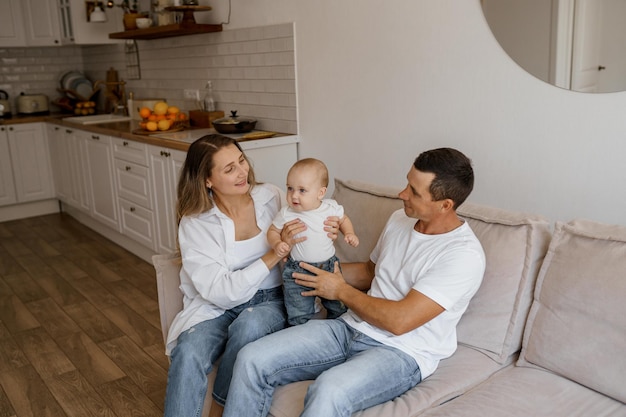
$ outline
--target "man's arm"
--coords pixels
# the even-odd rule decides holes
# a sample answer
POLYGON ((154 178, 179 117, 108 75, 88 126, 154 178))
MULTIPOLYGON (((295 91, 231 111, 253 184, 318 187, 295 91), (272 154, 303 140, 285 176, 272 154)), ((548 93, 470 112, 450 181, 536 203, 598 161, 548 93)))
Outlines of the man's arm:
POLYGON ((367 262, 347 263, 342 263, 341 267, 343 279, 351 286, 362 291, 367 291, 370 287, 374 277, 375 265, 371 260, 367 262))
MULTIPOLYGON (((336 265, 334 273, 327 272, 302 262, 301 267, 316 275, 293 273, 297 283, 314 289, 303 293, 306 296, 318 296, 328 299, 341 301, 362 319, 372 325, 397 335, 403 334, 425 324, 444 311, 444 308, 431 299, 416 290, 412 290, 401 300, 396 301, 373 297, 366 294, 349 284, 336 265)), ((352 281, 352 271, 348 269, 346 272, 352 281)))

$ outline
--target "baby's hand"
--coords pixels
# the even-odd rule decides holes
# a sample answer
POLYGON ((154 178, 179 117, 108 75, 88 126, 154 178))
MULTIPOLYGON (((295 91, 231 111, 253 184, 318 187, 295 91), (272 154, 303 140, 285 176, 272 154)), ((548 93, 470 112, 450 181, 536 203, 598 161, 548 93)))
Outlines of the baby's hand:
POLYGON ((353 247, 357 247, 359 245, 359 241, 358 237, 354 234, 353 233, 349 233, 344 236, 344 241, 353 247))
POLYGON ((289 254, 291 247, 285 242, 282 241, 275 245, 274 250, 277 255, 278 256, 282 258, 287 256, 289 254))

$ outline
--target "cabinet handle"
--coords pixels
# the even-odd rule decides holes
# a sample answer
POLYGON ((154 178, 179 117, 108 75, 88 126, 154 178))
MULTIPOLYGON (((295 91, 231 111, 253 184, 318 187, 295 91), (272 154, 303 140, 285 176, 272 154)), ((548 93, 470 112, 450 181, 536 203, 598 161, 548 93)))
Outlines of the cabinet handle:
POLYGON ((133 212, 135 212, 136 208, 135 210, 135 207, 130 207, 130 211, 133 212))
POLYGON ((9 127, 9 131, 13 131, 15 129, 13 127, 9 127))
POLYGON ((93 138, 91 139, 97 140, 101 139, 98 137, 100 136, 94 135, 90 136, 93 138))
POLYGON ((123 141, 123 146, 125 147, 129 145, 130 144, 126 141, 123 141))
POLYGON ((57 127, 54 127, 55 132, 56 131, 60 130, 59 129, 58 125, 57 127))
POLYGON ((131 169, 131 167, 129 166, 125 166, 125 170, 128 171, 132 170, 131 169))
POLYGON ((66 129, 66 133, 71 134, 73 131, 69 129, 66 129))
POLYGON ((3 126, 1 129, 0 127, 0 131, 5 131, 5 129, 3 126))
POLYGON ((161 156, 168 157, 170 156, 170 153, 165 151, 162 151, 160 152, 161 156))

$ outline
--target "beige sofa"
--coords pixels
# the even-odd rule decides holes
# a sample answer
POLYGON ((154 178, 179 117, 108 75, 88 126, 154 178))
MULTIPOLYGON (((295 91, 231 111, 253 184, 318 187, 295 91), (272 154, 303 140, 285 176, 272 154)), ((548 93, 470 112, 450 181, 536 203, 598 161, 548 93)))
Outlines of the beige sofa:
MULTIPOLYGON (((484 247, 487 258, 487 267, 483 283, 458 326, 458 348, 454 355, 442 361, 434 374, 396 399, 355 414, 364 417, 433 415, 590 416, 615 415, 626 416, 626 360, 619 354, 626 351, 626 228, 585 222, 559 223, 552 238, 549 223, 541 217, 465 203, 458 211, 470 224, 484 247)), ((391 212, 402 207, 396 189, 349 181, 336 180, 334 198, 342 204, 355 225, 361 244, 356 250, 338 241, 338 257, 345 262, 366 260, 391 212)), ((182 305, 178 282, 178 259, 165 255, 156 255, 153 259, 157 275, 162 327, 165 338, 170 321, 182 305)), ((277 388, 270 413, 273 417, 296 417, 301 411, 308 380, 277 388)))

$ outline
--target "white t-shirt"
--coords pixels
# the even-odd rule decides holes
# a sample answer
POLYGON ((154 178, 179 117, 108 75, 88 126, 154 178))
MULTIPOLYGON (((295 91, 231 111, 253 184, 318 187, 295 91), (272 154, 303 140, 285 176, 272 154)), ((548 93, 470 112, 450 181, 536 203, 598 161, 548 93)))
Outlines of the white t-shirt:
POLYGON ((366 323, 350 310, 341 316, 349 325, 380 342, 397 348, 413 357, 419 365, 423 379, 433 373, 440 360, 453 354, 457 346, 456 325, 481 284, 485 268, 485 257, 482 247, 470 227, 466 222, 451 232, 435 235, 422 234, 414 230, 416 219, 408 217, 402 209, 393 213, 384 229, 369 259, 376 264, 375 277, 368 292, 370 296, 392 300, 402 300, 413 288, 442 306, 446 310, 427 323, 409 332, 398 336, 366 323))
POLYGON ((305 241, 295 244, 291 251, 291 257, 296 261, 303 261, 313 263, 326 261, 332 257, 335 253, 334 241, 328 237, 327 233, 324 229, 324 221, 330 216, 337 216, 342 219, 344 215, 343 206, 339 205, 335 200, 329 199, 324 199, 318 208, 313 210, 299 212, 292 209, 288 206, 283 207, 274 219, 273 223, 278 229, 282 229, 285 223, 298 218, 306 224, 307 230, 295 237, 308 237, 305 241))
POLYGON ((168 332, 166 347, 166 354, 170 354, 180 333, 203 321, 217 317, 229 309, 246 302, 260 289, 272 288, 282 285, 282 278, 278 265, 270 270, 260 258, 271 249, 266 239, 266 235, 273 219, 280 208, 282 199, 278 188, 270 184, 259 184, 252 189, 251 194, 254 203, 257 225, 261 230, 258 235, 244 242, 235 242, 235 229, 233 221, 215 206, 207 212, 192 216, 184 216, 181 220, 178 232, 182 261, 180 276, 181 283, 180 288, 183 294, 183 308, 174 319, 168 332), (245 251, 239 250, 245 247, 245 251))

